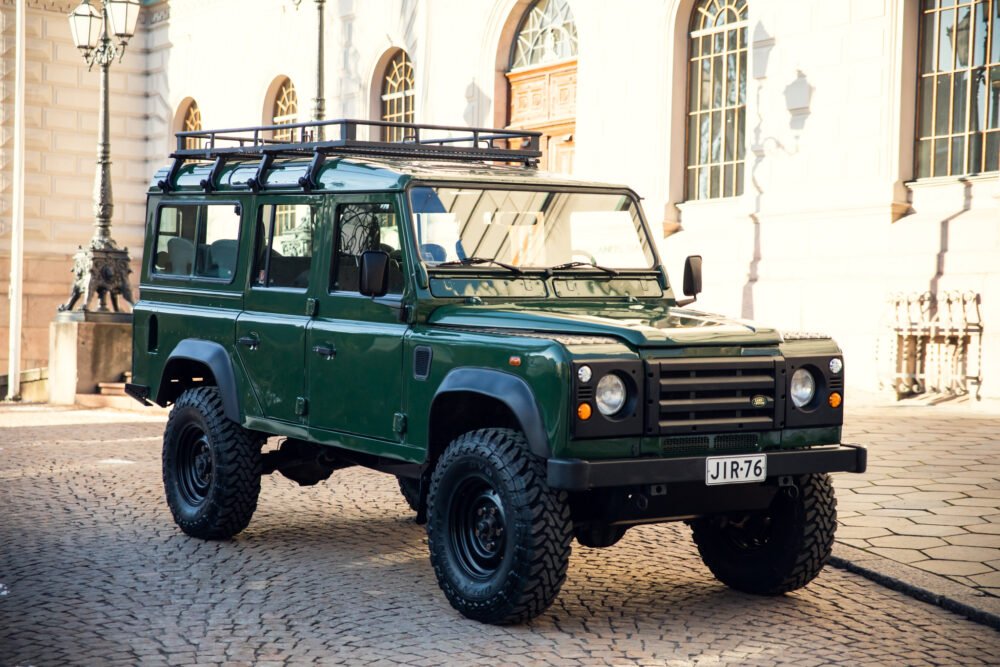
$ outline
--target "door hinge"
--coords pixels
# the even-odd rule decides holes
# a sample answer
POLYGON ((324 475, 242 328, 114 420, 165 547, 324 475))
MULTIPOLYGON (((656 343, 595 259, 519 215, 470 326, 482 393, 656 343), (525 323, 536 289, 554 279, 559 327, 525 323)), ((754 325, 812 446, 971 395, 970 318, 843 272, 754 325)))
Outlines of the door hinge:
POLYGON ((401 435, 406 432, 407 424, 407 418, 405 414, 398 412, 394 414, 393 423, 393 431, 401 435))
POLYGON ((302 416, 307 414, 308 410, 308 400, 304 397, 297 397, 295 404, 295 414, 302 416))
POLYGON ((318 300, 315 298, 307 298, 306 303, 305 314, 308 316, 313 317, 317 315, 318 311, 318 300))

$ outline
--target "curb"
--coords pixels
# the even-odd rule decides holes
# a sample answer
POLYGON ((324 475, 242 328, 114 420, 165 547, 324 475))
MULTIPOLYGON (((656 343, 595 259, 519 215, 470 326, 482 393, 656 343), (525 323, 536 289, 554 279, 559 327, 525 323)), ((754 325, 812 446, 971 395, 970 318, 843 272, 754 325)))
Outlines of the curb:
POLYGON ((985 594, 941 576, 904 564, 881 557, 851 546, 835 543, 833 553, 828 561, 830 565, 862 576, 890 589, 961 615, 976 622, 1000 631, 1000 599, 985 594))

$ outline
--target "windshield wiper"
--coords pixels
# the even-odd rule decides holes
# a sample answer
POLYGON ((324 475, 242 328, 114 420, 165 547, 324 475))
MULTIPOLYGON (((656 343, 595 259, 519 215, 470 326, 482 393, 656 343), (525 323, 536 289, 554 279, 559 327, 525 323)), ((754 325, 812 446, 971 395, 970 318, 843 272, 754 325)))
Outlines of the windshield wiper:
POLYGON ((548 271, 550 272, 562 270, 579 267, 587 267, 594 268, 607 273, 611 276, 618 276, 619 272, 613 269, 601 266, 593 262, 574 261, 549 267, 548 271))
POLYGON ((498 266, 520 275, 524 272, 521 269, 513 265, 498 261, 494 259, 479 257, 466 257, 466 258, 439 263, 428 268, 436 268, 450 266, 469 266, 481 264, 490 264, 498 266))

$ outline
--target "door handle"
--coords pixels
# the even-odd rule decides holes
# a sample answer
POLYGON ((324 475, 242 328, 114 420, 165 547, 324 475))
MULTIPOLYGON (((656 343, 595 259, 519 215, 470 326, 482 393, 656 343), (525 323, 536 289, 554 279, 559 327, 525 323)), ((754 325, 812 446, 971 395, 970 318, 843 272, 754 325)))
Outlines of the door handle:
POLYGON ((259 338, 255 335, 249 335, 247 336, 242 336, 237 339, 238 344, 248 347, 251 350, 255 350, 259 345, 259 338))
POLYGON ((336 349, 331 345, 317 345, 312 348, 313 352, 325 358, 326 359, 330 359, 336 357, 336 349))

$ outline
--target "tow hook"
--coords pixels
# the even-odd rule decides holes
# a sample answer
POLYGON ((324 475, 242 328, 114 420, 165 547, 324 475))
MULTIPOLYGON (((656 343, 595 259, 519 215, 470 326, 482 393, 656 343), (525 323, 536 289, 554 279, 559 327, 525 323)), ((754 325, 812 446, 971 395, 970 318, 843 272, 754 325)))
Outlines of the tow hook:
POLYGON ((798 497, 799 493, 799 489, 792 476, 780 476, 778 479, 778 485, 788 497, 794 499, 798 497))

